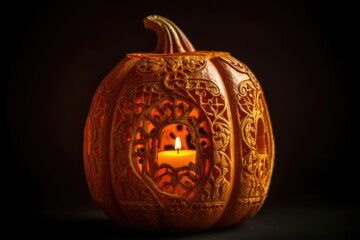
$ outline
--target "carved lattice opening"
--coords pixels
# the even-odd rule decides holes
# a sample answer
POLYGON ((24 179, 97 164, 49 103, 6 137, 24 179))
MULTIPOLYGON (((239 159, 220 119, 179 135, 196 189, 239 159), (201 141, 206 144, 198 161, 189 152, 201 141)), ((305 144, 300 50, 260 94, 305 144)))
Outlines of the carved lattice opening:
POLYGON ((195 195, 196 189, 200 189, 200 184, 209 171, 210 163, 209 149, 211 148, 211 142, 210 129, 205 117, 197 106, 193 106, 186 100, 176 98, 160 101, 147 109, 143 112, 136 129, 133 144, 133 148, 132 159, 139 172, 146 179, 152 181, 154 185, 162 194, 184 198, 191 198, 195 195), (181 147, 175 147, 176 138, 179 138, 181 147))

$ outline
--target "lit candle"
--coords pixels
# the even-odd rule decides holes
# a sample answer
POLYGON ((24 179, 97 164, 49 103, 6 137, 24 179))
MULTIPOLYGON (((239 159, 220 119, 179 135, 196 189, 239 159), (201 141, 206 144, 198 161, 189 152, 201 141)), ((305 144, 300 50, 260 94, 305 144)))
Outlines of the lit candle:
POLYGON ((188 165, 191 162, 195 163, 196 157, 196 151, 194 150, 181 150, 181 142, 179 137, 177 137, 175 141, 175 150, 164 151, 158 153, 158 165, 161 165, 162 163, 166 163, 171 165, 176 168, 177 168, 188 165))

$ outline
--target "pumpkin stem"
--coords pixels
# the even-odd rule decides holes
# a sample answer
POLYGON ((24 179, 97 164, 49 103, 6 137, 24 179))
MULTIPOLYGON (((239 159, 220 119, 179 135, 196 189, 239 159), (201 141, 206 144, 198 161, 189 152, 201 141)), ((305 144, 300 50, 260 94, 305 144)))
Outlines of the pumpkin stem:
POLYGON ((144 24, 146 29, 149 29, 153 31, 157 34, 157 43, 156 47, 154 51, 156 53, 162 54, 171 53, 177 53, 194 52, 195 50, 191 43, 185 35, 174 23, 167 19, 163 17, 156 15, 150 15, 144 19, 144 24))

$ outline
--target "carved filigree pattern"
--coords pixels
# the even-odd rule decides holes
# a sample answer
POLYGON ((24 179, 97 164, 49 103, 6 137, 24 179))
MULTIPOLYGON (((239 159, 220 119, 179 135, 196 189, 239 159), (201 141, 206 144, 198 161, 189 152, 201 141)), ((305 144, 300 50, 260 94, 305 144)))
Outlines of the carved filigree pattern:
POLYGON ((123 183, 116 185, 127 189, 121 189, 123 201, 140 201, 140 205, 152 199, 159 194, 170 194, 172 200, 167 202, 156 197, 161 205, 171 212, 176 213, 192 208, 197 201, 222 202, 229 188, 230 177, 229 120, 229 114, 224 97, 215 83, 205 79, 192 79, 192 74, 202 70, 207 63, 203 56, 180 56, 178 57, 156 58, 143 58, 138 63, 136 69, 139 74, 150 77, 154 82, 141 82, 129 88, 126 95, 118 104, 114 119, 115 129, 113 136, 115 165, 115 178, 123 183), (156 152, 159 135, 163 127, 173 123, 179 123, 188 127, 198 154, 196 163, 176 169, 169 166, 157 166, 156 161, 156 152), (187 178, 192 179, 192 185, 184 184, 181 179, 172 179, 173 188, 180 183, 185 192, 168 191, 157 184, 161 181, 156 178, 156 171, 163 167, 172 177, 185 170, 187 178), (202 136, 200 128, 205 129, 207 136, 202 136), (202 138, 206 139, 204 146, 200 145, 202 138), (143 195, 146 190, 148 191, 147 198, 143 195), (129 195, 124 195, 127 190, 129 195), (196 194, 197 188, 200 192, 196 194))
MULTIPOLYGON (((174 199, 174 200, 170 202, 167 206, 167 208, 172 214, 177 215, 185 215, 192 212, 197 211, 201 211, 222 209, 224 207, 224 203, 223 201, 215 202, 194 202, 190 203, 189 201, 184 200, 174 199)), ((150 202, 143 202, 125 201, 121 201, 120 208, 122 209, 129 210, 146 210, 150 209, 157 210, 160 208, 160 205, 157 205, 150 202)))
POLYGON ((102 83, 97 90, 90 109, 87 120, 85 132, 85 155, 84 159, 85 163, 84 165, 86 170, 88 185, 90 189, 92 194, 96 194, 100 188, 100 181, 97 179, 101 176, 102 166, 100 162, 102 153, 103 130, 105 118, 105 112, 109 102, 107 98, 108 94, 106 84, 102 83))
POLYGON ((241 163, 242 169, 240 178, 240 193, 237 201, 240 205, 249 206, 260 206, 267 195, 268 188, 270 181, 273 157, 271 142, 271 134, 270 123, 263 94, 260 86, 255 76, 247 66, 232 56, 228 56, 219 58, 240 73, 248 75, 249 79, 239 83, 237 96, 238 124, 240 125, 242 142, 241 145, 241 163))
POLYGON ((160 84, 149 83, 135 86, 129 89, 117 105, 117 110, 115 111, 114 126, 114 133, 113 137, 114 145, 114 152, 115 166, 114 171, 115 181, 122 183, 117 185, 121 188, 119 191, 122 195, 122 200, 145 201, 153 200, 153 194, 134 170, 135 168, 132 161, 129 160, 132 149, 134 136, 136 133, 136 128, 144 109, 148 108, 160 99, 166 97, 162 90, 160 84))
POLYGON ((97 159, 100 159, 101 149, 101 129, 104 123, 104 119, 105 109, 107 104, 106 99, 105 88, 105 84, 101 84, 98 89, 96 96, 93 101, 91 109, 88 116, 87 142, 87 154, 90 162, 92 163, 89 165, 94 167, 94 172, 98 174, 99 168, 97 159))
POLYGON ((238 201, 241 205, 252 206, 256 206, 261 205, 267 194, 268 187, 271 170, 271 157, 270 153, 271 149, 270 142, 270 133, 264 99, 261 89, 254 85, 252 80, 247 80, 240 83, 239 85, 237 99, 238 97, 238 108, 240 119, 242 140, 242 170, 240 179, 241 181, 241 192, 238 201))
MULTIPOLYGON (((91 179, 88 178, 89 186, 91 189, 93 184, 97 185, 99 182, 94 179, 94 176, 101 173, 101 169, 102 165, 100 162, 102 158, 101 154, 103 150, 102 148, 104 139, 103 129, 108 117, 107 112, 111 103, 112 98, 115 89, 112 82, 112 76, 117 73, 122 65, 118 64, 109 74, 103 81, 97 89, 93 99, 87 119, 85 131, 85 151, 86 155, 85 160, 90 162, 89 164, 85 164, 87 174, 91 173, 91 179)), ((95 189, 90 192, 95 192, 95 189)))
POLYGON ((162 80, 165 87, 172 90, 179 88, 185 88, 188 83, 188 75, 192 73, 200 71, 205 68, 206 64, 206 59, 202 56, 178 56, 180 57, 162 58, 142 58, 137 65, 137 71, 142 74, 149 74, 154 75, 158 78, 162 80))

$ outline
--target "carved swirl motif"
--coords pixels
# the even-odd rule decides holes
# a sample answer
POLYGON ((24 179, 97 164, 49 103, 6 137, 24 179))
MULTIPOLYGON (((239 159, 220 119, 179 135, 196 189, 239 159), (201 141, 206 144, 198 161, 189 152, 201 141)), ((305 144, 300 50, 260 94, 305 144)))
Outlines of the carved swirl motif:
POLYGON ((188 83, 188 74, 200 71, 206 66, 206 61, 204 57, 200 56, 178 56, 180 57, 158 58, 144 58, 139 61, 136 67, 137 71, 142 74, 154 74, 162 79, 165 87, 172 90, 180 88, 185 88, 188 83))
MULTIPOLYGON (((218 202, 224 200, 225 194, 229 189, 230 174, 229 123, 229 112, 219 88, 211 81, 204 79, 192 79, 192 74, 201 70, 206 66, 206 60, 200 56, 181 56, 165 58, 144 58, 140 60, 136 67, 137 72, 144 75, 150 74, 159 80, 155 82, 145 82, 134 85, 127 90, 127 94, 120 100, 114 118, 116 122, 113 136, 115 165, 114 176, 122 183, 116 185, 126 189, 121 189, 123 201, 138 201, 145 202, 155 198, 164 207, 171 212, 187 208, 198 201, 218 202), (157 168, 151 165, 156 154, 156 143, 159 137, 160 129, 164 126, 176 122, 188 126, 196 142, 204 136, 199 135, 199 130, 202 126, 209 133, 206 147, 210 148, 206 151, 200 146, 195 147, 200 155, 200 165, 190 167, 190 171, 198 172, 198 176, 194 178, 196 184, 191 187, 187 185, 184 189, 188 189, 184 195, 177 193, 176 197, 183 200, 175 204, 161 202, 151 181, 157 183, 153 177, 157 168), (202 190, 196 196, 189 194, 196 189, 202 190), (175 115, 176 109, 183 109, 183 115, 175 115), (202 188, 196 178, 206 180, 202 188), (169 115, 159 114, 152 114, 156 112, 160 113, 170 111, 169 115), (184 204, 187 198, 191 199, 191 204, 184 204), (145 190, 149 191, 147 195, 143 195, 145 190)), ((159 192, 164 195, 164 189, 159 192)))
POLYGON ((137 71, 140 73, 147 74, 151 73, 151 74, 163 72, 166 65, 166 63, 164 59, 162 58, 144 58, 138 62, 136 66, 137 71))

